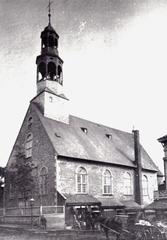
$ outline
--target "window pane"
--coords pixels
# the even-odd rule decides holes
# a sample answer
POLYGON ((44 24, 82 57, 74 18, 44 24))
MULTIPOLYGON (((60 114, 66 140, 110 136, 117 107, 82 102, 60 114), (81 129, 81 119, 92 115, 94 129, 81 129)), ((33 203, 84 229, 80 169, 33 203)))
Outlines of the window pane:
POLYGON ((109 170, 107 170, 104 172, 103 179, 103 188, 104 194, 109 194, 113 191, 110 190, 112 190, 111 185, 112 185, 112 181, 111 174, 109 170))
POLYGON ((25 146, 25 154, 27 158, 32 156, 32 149, 33 139, 33 135, 32 134, 28 134, 26 139, 25 146))
POLYGON ((82 175, 82 183, 86 183, 86 175, 82 175))
POLYGON ((78 191, 80 194, 81 190, 81 184, 78 184, 78 191))
POLYGON ((106 185, 110 185, 111 183, 110 179, 111 181, 110 177, 111 176, 107 177, 106 178, 106 185))
POLYGON ((127 172, 124 176, 124 194, 129 195, 133 194, 132 193, 132 189, 131 176, 129 173, 128 173, 127 172))
POLYGON ((87 175, 86 170, 82 167, 81 166, 78 170, 77 177, 77 192, 80 193, 86 193, 87 185, 87 175))
POLYGON ((86 184, 84 184, 82 186, 83 188, 82 189, 84 194, 86 191, 86 184))
POLYGON ((77 177, 77 182, 80 183, 81 181, 81 175, 78 174, 77 177))

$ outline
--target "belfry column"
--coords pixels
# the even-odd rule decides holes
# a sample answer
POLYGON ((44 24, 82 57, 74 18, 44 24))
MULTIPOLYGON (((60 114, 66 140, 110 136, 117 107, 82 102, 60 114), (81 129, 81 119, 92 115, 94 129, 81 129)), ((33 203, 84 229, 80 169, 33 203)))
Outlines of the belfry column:
POLYGON ((166 135, 162 137, 157 140, 162 144, 164 152, 164 156, 163 159, 164 163, 164 167, 165 181, 165 190, 167 190, 167 135, 166 135))

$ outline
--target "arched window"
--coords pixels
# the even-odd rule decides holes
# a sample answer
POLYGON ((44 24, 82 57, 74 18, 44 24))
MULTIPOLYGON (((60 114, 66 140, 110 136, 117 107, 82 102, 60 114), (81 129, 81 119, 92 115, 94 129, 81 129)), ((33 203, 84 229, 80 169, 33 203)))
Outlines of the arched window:
POLYGON ((38 67, 38 78, 39 82, 40 80, 45 78, 46 74, 46 64, 43 62, 41 62, 38 67))
POLYGON ((142 180, 142 181, 143 195, 146 196, 148 195, 148 180, 147 176, 143 175, 142 180))
POLYGON ((55 47, 58 48, 58 41, 59 40, 55 39, 55 47))
POLYGON ((127 172, 124 174, 124 179, 123 177, 124 183, 124 194, 127 195, 132 195, 132 181, 131 174, 127 172))
POLYGON ((25 145, 25 154, 26 158, 33 156, 32 155, 32 149, 33 141, 33 137, 32 133, 29 133, 26 138, 25 145))
POLYGON ((47 47, 48 46, 47 37, 46 36, 42 38, 42 43, 43 47, 47 47))
POLYGON ((63 82, 62 69, 62 68, 59 64, 58 69, 58 81, 62 86, 63 82))
POLYGON ((53 62, 49 62, 48 65, 48 75, 49 75, 51 80, 54 80, 54 78, 56 75, 56 67, 54 63, 53 62))
POLYGON ((46 168, 47 167, 43 167, 40 172, 40 194, 42 195, 46 195, 47 193, 47 186, 48 172, 46 168))
POLYGON ((77 193, 86 193, 87 191, 87 173, 85 168, 81 167, 77 170, 76 177, 77 193))
POLYGON ((103 193, 106 194, 111 194, 112 192, 112 177, 110 171, 106 169, 104 173, 103 174, 103 193))

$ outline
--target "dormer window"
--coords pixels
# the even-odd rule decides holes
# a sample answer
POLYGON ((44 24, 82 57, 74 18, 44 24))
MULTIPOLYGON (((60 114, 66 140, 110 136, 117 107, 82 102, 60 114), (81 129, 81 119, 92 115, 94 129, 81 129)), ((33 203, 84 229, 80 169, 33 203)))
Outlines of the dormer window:
POLYGON ((61 136, 57 133, 55 133, 55 135, 57 138, 61 138, 61 136))
POLYGON ((110 141, 112 139, 112 135, 110 134, 106 134, 106 136, 110 141))
POLYGON ((88 129, 87 128, 81 127, 81 129, 86 135, 88 133, 88 129))

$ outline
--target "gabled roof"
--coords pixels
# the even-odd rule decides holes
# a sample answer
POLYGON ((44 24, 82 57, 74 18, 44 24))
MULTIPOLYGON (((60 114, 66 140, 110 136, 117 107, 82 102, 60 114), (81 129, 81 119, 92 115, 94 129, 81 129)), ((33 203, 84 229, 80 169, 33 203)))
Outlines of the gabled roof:
MULTIPOLYGON (((64 123, 44 117, 36 103, 30 103, 33 104, 40 119, 58 155, 73 158, 83 159, 91 161, 102 162, 130 167, 135 167, 134 160, 134 147, 133 134, 122 131, 99 124, 92 122, 70 115, 70 120, 68 125, 64 123), (82 130, 87 129, 87 134, 82 130)), ((156 166, 142 146, 141 151, 142 163, 142 167, 147 170, 158 171, 156 166)))

